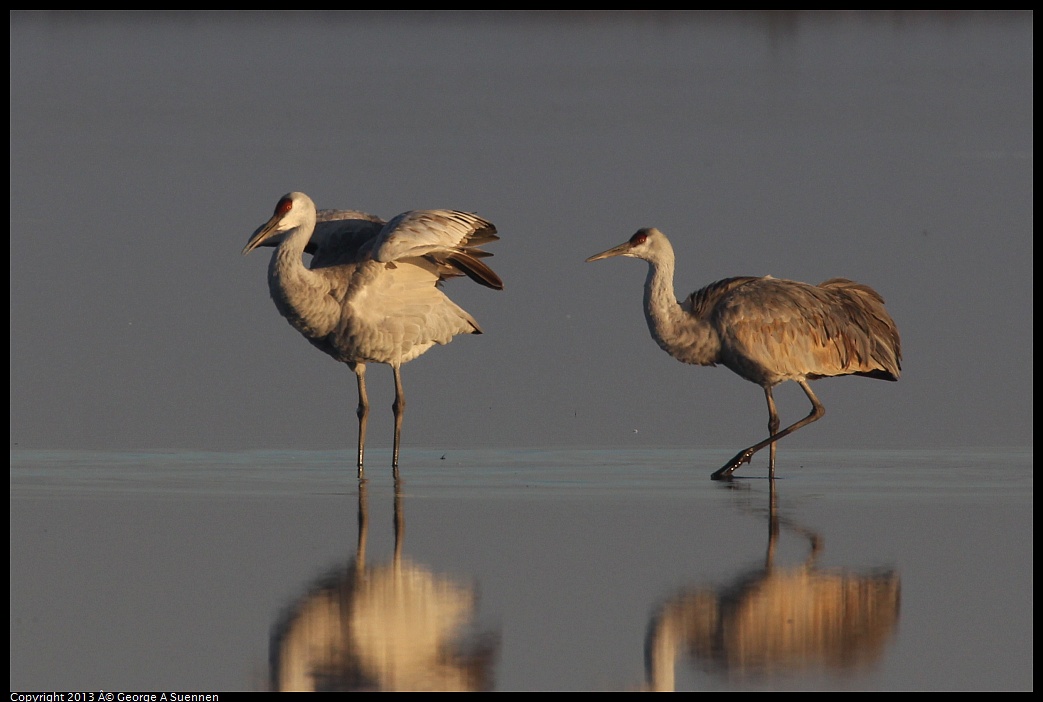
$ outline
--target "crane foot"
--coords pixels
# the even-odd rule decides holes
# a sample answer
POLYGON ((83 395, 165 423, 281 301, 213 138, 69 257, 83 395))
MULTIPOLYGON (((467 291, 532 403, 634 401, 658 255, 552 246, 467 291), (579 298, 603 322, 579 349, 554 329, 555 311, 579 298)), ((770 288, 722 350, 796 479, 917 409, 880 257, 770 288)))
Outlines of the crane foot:
POLYGON ((731 480, 733 472, 739 468, 744 463, 749 463, 752 457, 755 452, 750 449, 746 449, 735 456, 733 459, 711 475, 711 480, 731 480))

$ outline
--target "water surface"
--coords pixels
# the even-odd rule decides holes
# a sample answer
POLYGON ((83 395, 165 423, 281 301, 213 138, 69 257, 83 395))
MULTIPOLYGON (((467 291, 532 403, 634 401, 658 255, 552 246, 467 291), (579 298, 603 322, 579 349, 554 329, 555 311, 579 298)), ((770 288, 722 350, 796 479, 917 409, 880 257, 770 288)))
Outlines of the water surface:
POLYGON ((499 690, 710 689, 1026 690, 1032 688, 1032 450, 786 452, 773 491, 761 465, 729 485, 708 480, 727 452, 559 450, 407 452, 397 487, 374 450, 363 489, 353 475, 350 452, 139 453, 11 452, 11 689, 238 690, 302 684, 357 688, 481 687, 499 690))

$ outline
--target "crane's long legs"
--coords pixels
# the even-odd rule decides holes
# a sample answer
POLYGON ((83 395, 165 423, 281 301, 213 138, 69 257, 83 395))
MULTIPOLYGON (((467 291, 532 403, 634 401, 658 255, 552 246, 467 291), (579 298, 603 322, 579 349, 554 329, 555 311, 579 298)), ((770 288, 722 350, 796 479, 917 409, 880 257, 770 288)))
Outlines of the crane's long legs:
MULTIPOLYGON (((769 413, 769 423, 768 421, 769 436, 773 436, 778 432, 780 424, 776 406, 770 385, 764 389, 769 413)), ((777 442, 771 441, 769 448, 769 477, 774 480, 774 472, 777 442)))
MULTIPOLYGON (((796 380, 812 403, 812 410, 806 417, 778 432, 772 432, 768 438, 741 451, 733 459, 711 475, 712 480, 726 480, 731 478, 731 474, 744 463, 748 463, 756 452, 766 446, 771 445, 771 456, 769 468, 769 476, 774 479, 774 445, 776 441, 821 418, 825 412, 824 406, 820 402, 811 389, 806 380, 796 380)), ((774 402, 769 388, 766 392, 769 406, 769 427, 778 422, 777 414, 774 410, 774 402)))
POLYGON ((398 478, 399 449, 401 429, 405 406, 405 401, 403 388, 401 380, 400 369, 398 366, 393 366, 394 379, 395 385, 395 398, 393 406, 394 418, 394 432, 392 465, 394 477, 398 478))
POLYGON ((365 363, 356 363, 353 369, 357 377, 358 393, 358 403, 357 414, 359 422, 358 433, 358 449, 357 470, 359 479, 363 477, 364 467, 364 449, 369 406, 365 383, 365 363))

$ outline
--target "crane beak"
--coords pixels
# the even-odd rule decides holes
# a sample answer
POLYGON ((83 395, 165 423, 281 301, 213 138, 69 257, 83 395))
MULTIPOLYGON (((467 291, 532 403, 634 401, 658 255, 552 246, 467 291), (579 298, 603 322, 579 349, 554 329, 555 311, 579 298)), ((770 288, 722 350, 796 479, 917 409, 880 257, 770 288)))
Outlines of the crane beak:
POLYGON ((629 241, 597 254, 591 256, 586 259, 585 262, 591 262, 607 258, 624 255, 628 255, 631 249, 631 245, 629 241))
POLYGON ((242 255, 246 255, 273 235, 276 227, 280 220, 279 217, 273 216, 270 220, 256 230, 251 236, 248 242, 242 251, 242 255))

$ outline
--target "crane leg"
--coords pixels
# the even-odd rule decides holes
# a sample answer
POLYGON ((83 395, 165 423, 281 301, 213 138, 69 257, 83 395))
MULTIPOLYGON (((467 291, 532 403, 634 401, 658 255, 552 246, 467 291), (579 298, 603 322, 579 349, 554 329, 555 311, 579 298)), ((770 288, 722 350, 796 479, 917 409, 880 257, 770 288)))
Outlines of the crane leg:
MULTIPOLYGON (((741 451, 730 461, 710 476, 712 480, 727 480, 731 478, 731 474, 744 463, 748 463, 757 451, 769 445, 773 446, 776 441, 821 418, 825 413, 825 409, 811 389, 805 379, 796 380, 812 403, 812 410, 806 417, 778 432, 772 432, 768 438, 741 451)), ((774 460, 770 460, 770 477, 774 479, 774 460)), ((774 403, 769 393, 769 412, 774 403)))
POLYGON ((358 448, 357 467, 358 477, 362 479, 364 470, 364 450, 369 407, 368 398, 365 383, 365 363, 356 363, 353 369, 357 377, 358 393, 358 405, 356 414, 358 418, 358 448))
MULTIPOLYGON (((779 430, 780 423, 775 402, 773 398, 771 387, 765 387, 765 392, 769 415, 768 432, 770 436, 774 436, 779 430)), ((771 441, 769 448, 769 478, 774 480, 774 475, 777 441, 771 441)))
POLYGON ((398 366, 393 366, 394 379, 395 385, 395 398, 393 406, 394 420, 394 434, 392 463, 393 473, 397 479, 398 476, 399 448, 402 422, 405 408, 405 401, 403 388, 401 380, 400 369, 398 366))

